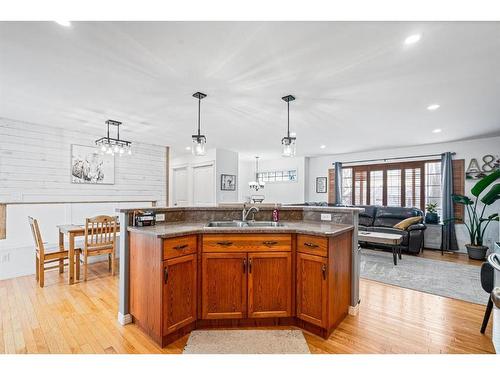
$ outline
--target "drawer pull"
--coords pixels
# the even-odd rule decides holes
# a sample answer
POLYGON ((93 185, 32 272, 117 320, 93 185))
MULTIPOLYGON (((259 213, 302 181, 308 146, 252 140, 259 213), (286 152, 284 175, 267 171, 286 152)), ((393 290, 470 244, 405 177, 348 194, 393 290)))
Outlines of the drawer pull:
POLYGON ((234 243, 230 241, 221 241, 216 243, 219 245, 224 246, 230 246, 234 243))
POLYGON ((263 244, 267 246, 272 246, 278 244, 278 242, 276 241, 263 241, 263 244))
POLYGON ((318 245, 313 243, 307 242, 305 242, 304 245, 311 248, 316 248, 320 246, 318 245))
POLYGON ((323 279, 326 280, 326 266, 324 263, 322 266, 322 271, 323 279))
POLYGON ((188 244, 184 244, 182 245, 178 245, 173 247, 173 249, 177 250, 181 250, 187 248, 188 246, 188 244))
POLYGON ((167 284, 168 278, 169 274, 168 276, 168 267, 167 265, 164 269, 164 283, 167 284))

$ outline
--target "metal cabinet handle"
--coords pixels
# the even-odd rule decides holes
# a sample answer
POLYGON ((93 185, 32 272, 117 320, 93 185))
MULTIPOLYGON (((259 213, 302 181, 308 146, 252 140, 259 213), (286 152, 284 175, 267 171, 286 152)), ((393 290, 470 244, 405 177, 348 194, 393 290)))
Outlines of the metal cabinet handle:
POLYGON ((244 258, 243 261, 243 273, 246 273, 247 263, 246 258, 244 258))
POLYGON ((304 245, 308 247, 315 248, 319 247, 319 245, 313 243, 307 242, 305 242, 304 245))
POLYGON ((249 258, 249 263, 248 265, 249 273, 252 273, 252 258, 249 258))
POLYGON ((188 244, 184 244, 182 245, 178 245, 173 247, 173 249, 177 250, 181 250, 188 247, 188 244))
POLYGON ((263 241, 263 244, 267 246, 272 246, 278 244, 278 242, 276 241, 263 241))
POLYGON ((324 263, 322 266, 322 271, 323 279, 326 280, 326 266, 324 263))
POLYGON ((224 246, 229 246, 233 244, 233 242, 229 241, 221 241, 216 243, 219 245, 224 246))
POLYGON ((168 280, 169 273, 168 272, 168 266, 165 266, 164 271, 164 283, 167 284, 168 280))

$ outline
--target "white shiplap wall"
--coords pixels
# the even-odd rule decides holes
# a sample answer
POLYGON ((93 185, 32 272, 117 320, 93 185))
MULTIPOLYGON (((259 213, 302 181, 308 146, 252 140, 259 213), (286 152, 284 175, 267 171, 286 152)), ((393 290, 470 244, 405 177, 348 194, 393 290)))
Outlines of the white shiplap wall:
POLYGON ((0 280, 35 273, 32 239, 27 220, 28 215, 36 217, 39 221, 43 238, 48 247, 56 245, 58 240, 56 224, 83 224, 86 217, 102 214, 114 215, 117 208, 144 207, 151 206, 151 201, 157 201, 157 205, 164 205, 166 200, 166 146, 133 143, 133 156, 115 157, 115 185, 105 185, 71 184, 70 167, 71 144, 91 145, 101 135, 77 132, 2 118, 0 118, 0 202, 13 202, 7 205, 7 238, 0 241, 0 280), (43 202, 35 205, 28 202, 43 202))
POLYGON ((115 157, 115 185, 96 185, 72 184, 70 178, 71 144, 91 145, 102 134, 91 134, 63 129, 0 118, 0 202, 66 202, 120 200, 157 200, 159 204, 165 204, 166 192, 166 150, 164 146, 133 143, 133 156, 115 157))

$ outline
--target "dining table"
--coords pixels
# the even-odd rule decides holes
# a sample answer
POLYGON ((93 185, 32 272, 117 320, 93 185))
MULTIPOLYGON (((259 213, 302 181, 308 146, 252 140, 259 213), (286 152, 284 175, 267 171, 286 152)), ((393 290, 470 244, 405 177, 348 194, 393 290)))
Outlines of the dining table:
MULTIPOLYGON (((65 236, 67 236, 69 241, 68 258, 68 265, 69 275, 68 282, 70 285, 74 283, 75 279, 75 237, 85 237, 85 225, 71 224, 64 224, 62 225, 57 225, 59 236, 59 247, 62 252, 64 250, 64 246, 65 236)), ((118 224, 117 229, 117 237, 118 237, 120 229, 118 224)))

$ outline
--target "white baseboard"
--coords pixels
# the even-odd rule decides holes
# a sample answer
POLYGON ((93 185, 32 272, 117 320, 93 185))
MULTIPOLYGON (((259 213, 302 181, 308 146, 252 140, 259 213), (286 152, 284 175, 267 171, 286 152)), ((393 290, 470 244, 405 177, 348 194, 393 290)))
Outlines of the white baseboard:
POLYGON ((124 315, 120 312, 118 312, 118 322, 122 325, 126 325, 132 323, 132 318, 131 314, 126 314, 124 315))
POLYGON ((348 313, 349 315, 353 316, 357 316, 359 312, 359 305, 360 305, 359 303, 355 305, 357 306, 349 306, 348 313))

